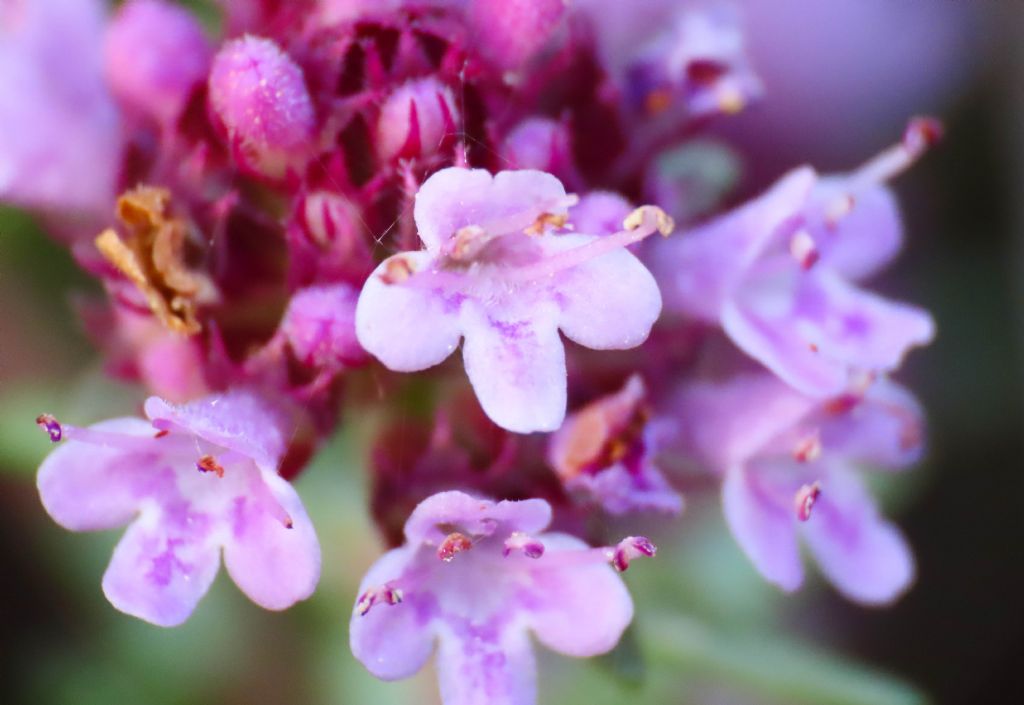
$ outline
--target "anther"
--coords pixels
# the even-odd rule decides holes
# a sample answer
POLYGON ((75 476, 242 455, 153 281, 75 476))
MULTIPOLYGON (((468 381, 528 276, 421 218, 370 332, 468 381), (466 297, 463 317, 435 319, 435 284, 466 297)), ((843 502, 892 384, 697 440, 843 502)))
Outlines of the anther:
POLYGON ((384 270, 378 277, 386 284, 392 284, 401 283, 407 280, 415 271, 411 263, 407 257, 397 256, 388 260, 384 270))
POLYGON ((359 598, 356 605, 356 610, 359 615, 364 616, 377 604, 397 605, 403 601, 403 591, 388 584, 385 585, 367 590, 359 598))
POLYGON ((632 536, 624 539, 618 543, 614 549, 611 559, 611 564, 617 571, 622 572, 627 570, 632 560, 641 556, 652 557, 656 554, 657 548, 647 537, 632 536))
POLYGON ((516 531, 511 534, 504 543, 503 555, 507 557, 514 551, 521 551, 526 557, 534 559, 540 558, 544 554, 545 548, 543 543, 523 532, 516 531))
POLYGON ((790 240, 789 247, 790 254, 799 264, 804 271, 809 270, 820 258, 820 253, 813 239, 808 231, 804 229, 800 229, 794 234, 790 240))
POLYGON ((825 222, 827 227, 834 228, 852 211, 856 203, 855 197, 851 194, 842 194, 828 203, 825 209, 825 222))
POLYGON ((812 510, 821 493, 820 481, 816 481, 811 484, 804 484, 799 488, 794 497, 794 508, 798 521, 806 522, 810 518, 812 510))
POLYGON ((446 536, 438 548, 437 553, 438 558, 445 562, 451 562, 454 558, 456 554, 463 552, 472 548, 472 540, 460 532, 452 532, 446 536))
POLYGON ((531 225, 524 229, 524 234, 531 236, 536 236, 541 234, 548 228, 561 228, 565 227, 568 221, 568 214, 541 213, 531 225))
POLYGON ((936 118, 924 116, 919 116, 911 119, 906 127, 903 138, 903 145, 910 152, 914 154, 920 154, 940 141, 944 134, 944 128, 941 122, 936 118))
POLYGON ((664 236, 670 235, 675 229, 674 220, 663 210, 656 206, 644 205, 631 212, 622 223, 626 231, 633 231, 645 226, 654 228, 664 236))
POLYGON ((63 434, 63 428, 53 415, 49 414, 41 414, 36 418, 36 423, 48 433, 51 442, 56 443, 62 440, 63 434))
POLYGON ((223 478, 225 472, 223 466, 220 465, 212 455, 207 454, 200 457, 196 462, 196 468, 203 473, 215 473, 218 478, 223 478))
POLYGON ((163 438, 169 435, 170 431, 167 429, 161 429, 156 432, 152 438, 157 439, 163 438))
POLYGON ((816 460, 820 457, 822 450, 822 445, 819 433, 816 431, 797 442, 793 450, 793 456, 796 461, 803 463, 812 462, 816 460))

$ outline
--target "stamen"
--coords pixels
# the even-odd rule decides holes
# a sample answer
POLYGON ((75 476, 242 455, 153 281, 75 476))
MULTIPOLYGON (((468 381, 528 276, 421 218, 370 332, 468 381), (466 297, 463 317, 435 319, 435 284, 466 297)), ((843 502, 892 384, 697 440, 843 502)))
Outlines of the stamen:
POLYGON ((493 237, 488 235, 487 231, 478 225, 470 225, 461 228, 445 243, 449 256, 457 260, 468 260, 474 258, 480 251, 493 237))
POLYGON ((379 587, 369 589, 360 596, 357 602, 356 611, 360 616, 364 616, 377 604, 397 605, 403 601, 403 592, 389 583, 387 583, 379 587))
POLYGON ((218 478, 224 478, 224 469, 212 455, 207 454, 202 456, 197 460, 196 465, 197 469, 201 472, 206 473, 212 472, 216 474, 218 478))
POLYGON ((63 437, 63 428, 53 415, 44 413, 37 416, 36 423, 48 433, 51 442, 56 443, 61 441, 63 437))
POLYGON ((804 271, 808 270, 820 259, 820 253, 810 233, 805 229, 800 229, 790 238, 789 249, 790 253, 804 271))
POLYGON ((504 543, 503 555, 507 557, 514 551, 521 551, 527 558, 536 559, 542 557, 545 550, 544 544, 538 540, 522 532, 516 531, 509 536, 504 543))
POLYGON ((627 570, 632 560, 641 556, 652 557, 656 554, 657 548, 647 537, 631 536, 620 541, 615 548, 611 560, 612 565, 619 573, 627 570))
POLYGON ((410 258, 402 256, 395 256, 388 260, 384 271, 378 277, 386 284, 392 284, 401 283, 407 280, 416 271, 410 258))
POLYGON ((503 278, 509 281, 529 281, 549 277, 602 255, 641 241, 656 232, 666 236, 673 232, 675 225, 673 219, 659 207, 646 205, 634 210, 624 221, 624 229, 614 234, 600 237, 580 246, 545 258, 535 263, 519 267, 509 268, 503 278))
POLYGON ((796 493, 794 497, 794 507, 797 519, 802 522, 806 522, 810 518, 813 507, 821 493, 820 481, 816 481, 811 484, 806 484, 801 486, 796 493))
POLYGON ((154 434, 153 439, 159 439, 168 436, 170 432, 169 429, 160 429, 154 434))
POLYGON ((806 438, 799 440, 793 450, 793 456, 796 461, 803 463, 812 462, 816 460, 820 457, 822 450, 822 445, 819 432, 816 430, 806 438))
POLYGON ((451 562, 454 558, 456 554, 463 552, 472 548, 472 540, 460 532, 452 532, 443 540, 438 548, 437 553, 438 558, 445 562, 451 562))
POLYGON ((850 179, 850 191, 855 191, 862 187, 885 183, 912 166, 930 147, 935 145, 941 137, 942 133, 941 123, 937 119, 917 117, 910 120, 901 141, 897 144, 885 150, 852 173, 850 179))
POLYGON ((852 211, 856 203, 855 197, 849 193, 844 193, 833 200, 825 207, 825 223, 828 228, 833 229, 852 211))
POLYGON ((529 236, 536 236, 541 234, 548 228, 562 228, 566 226, 569 218, 568 214, 555 214, 546 212, 538 216, 534 223, 522 231, 529 236))
POLYGON ((717 90, 717 104, 720 111, 726 115, 735 115, 743 111, 746 106, 746 100, 743 95, 736 87, 731 86, 727 86, 717 90))

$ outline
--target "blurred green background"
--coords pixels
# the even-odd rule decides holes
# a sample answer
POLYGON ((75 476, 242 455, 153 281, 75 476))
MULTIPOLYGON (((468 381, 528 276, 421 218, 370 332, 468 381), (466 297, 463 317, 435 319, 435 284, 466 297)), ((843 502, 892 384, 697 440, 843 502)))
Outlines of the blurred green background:
MULTIPOLYGON (((1024 431, 1022 371, 1024 208, 1024 2, 978 1, 962 61, 969 62, 969 78, 934 102, 949 131, 944 145, 897 184, 907 215, 910 246, 879 288, 930 307, 939 322, 940 336, 931 348, 915 354, 901 378, 920 394, 931 417, 928 462, 882 487, 885 504, 907 533, 919 560, 917 586, 893 608, 872 611, 846 603, 815 579, 796 597, 787 597, 760 581, 724 529, 715 497, 693 499, 681 521, 648 528, 661 549, 655 561, 639 563, 626 576, 637 603, 638 622, 620 648, 608 657, 584 663, 548 653, 541 654, 541 703, 601 705, 614 703, 878 705, 930 702, 963 704, 1024 702, 1024 431)), ((33 421, 42 410, 81 423, 133 411, 144 393, 103 378, 98 357, 74 321, 71 297, 99 291, 26 213, 0 210, 0 566, 0 703, 47 705, 263 705, 436 703, 436 685, 430 668, 402 683, 381 684, 366 673, 347 651, 347 623, 358 580, 381 550, 366 512, 365 427, 350 422, 296 483, 322 538, 325 573, 315 597, 282 614, 265 612, 249 603, 222 573, 187 625, 171 631, 153 627, 116 612, 104 600, 98 583, 119 533, 72 535, 53 525, 41 508, 34 488, 34 471, 49 445, 33 421)), ((880 117, 875 135, 898 135, 901 123, 880 117)), ((783 152, 775 155, 784 164, 818 156, 783 152)))

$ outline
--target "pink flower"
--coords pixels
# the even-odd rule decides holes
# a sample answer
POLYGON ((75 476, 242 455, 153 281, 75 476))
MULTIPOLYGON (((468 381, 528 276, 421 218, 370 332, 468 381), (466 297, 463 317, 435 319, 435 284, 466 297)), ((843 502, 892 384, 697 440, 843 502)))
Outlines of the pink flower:
POLYGON ((723 510, 733 535, 764 578, 788 591, 795 590, 804 580, 797 538, 803 538, 825 576, 847 597, 869 605, 891 602, 908 587, 914 576, 913 555, 897 528, 880 516, 876 505, 860 479, 858 469, 901 469, 919 460, 923 446, 923 421, 919 406, 909 393, 887 380, 876 381, 864 391, 821 401, 800 394, 766 373, 740 375, 725 384, 695 383, 687 386, 675 401, 679 422, 679 446, 721 477, 723 510))
POLYGON ((40 466, 38 485, 42 502, 55 521, 72 531, 94 531, 129 525, 103 578, 103 591, 115 608, 160 626, 176 626, 187 619, 216 576, 222 551, 227 571, 246 596, 267 609, 281 610, 311 595, 319 578, 320 552, 314 529, 294 489, 275 470, 285 451, 288 430, 279 412, 262 399, 242 391, 175 406, 153 396, 144 405, 150 422, 135 418, 116 418, 85 428, 62 426, 49 417, 39 417, 52 437, 65 439, 40 466))
POLYGON ((405 524, 406 544, 385 554, 372 566, 362 582, 349 627, 352 652, 375 676, 387 680, 406 678, 422 668, 437 644, 437 668, 444 705, 529 705, 535 701, 535 668, 529 633, 550 649, 575 657, 592 657, 613 648, 632 618, 632 602, 624 584, 609 564, 623 571, 634 557, 654 554, 655 547, 642 537, 630 537, 615 547, 590 548, 572 535, 542 532, 551 520, 551 507, 542 500, 490 502, 459 492, 442 492, 422 501, 405 524))
POLYGON ((826 396, 840 393, 862 373, 887 373, 897 368, 910 348, 928 343, 934 335, 934 324, 929 313, 911 305, 893 302, 862 289, 853 283, 878 271, 893 258, 901 245, 902 229, 896 204, 883 182, 918 156, 936 129, 929 121, 912 122, 904 141, 847 176, 820 177, 808 166, 791 171, 760 197, 655 250, 654 257, 670 309, 704 321, 719 324, 737 346, 795 388, 810 395, 826 396))
POLYGON ((554 176, 537 171, 507 171, 492 177, 487 171, 448 168, 431 175, 417 194, 414 215, 425 250, 396 254, 380 264, 364 285, 356 310, 356 332, 362 346, 393 370, 411 372, 434 366, 448 357, 465 337, 463 357, 467 373, 484 410, 497 424, 516 432, 549 431, 560 427, 566 409, 566 373, 564 349, 558 330, 579 344, 596 349, 628 349, 643 343, 660 312, 661 299, 652 275, 625 247, 659 230, 667 233, 673 226, 660 210, 648 207, 634 212, 627 221, 627 228, 613 235, 557 234, 551 230, 566 223, 573 200, 554 176))

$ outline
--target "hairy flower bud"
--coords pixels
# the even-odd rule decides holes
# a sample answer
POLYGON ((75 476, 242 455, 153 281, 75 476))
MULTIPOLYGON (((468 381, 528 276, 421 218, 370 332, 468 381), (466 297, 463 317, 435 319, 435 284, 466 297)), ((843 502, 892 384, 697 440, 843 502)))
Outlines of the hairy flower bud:
POLYGON ((382 108, 377 128, 377 146, 379 155, 387 161, 398 157, 411 158, 430 155, 437 151, 447 137, 453 137, 460 119, 451 90, 433 77, 406 82, 387 98, 382 108))
POLYGON ((315 134, 316 117, 301 69, 271 40, 248 36, 226 43, 215 58, 209 81, 211 107, 226 132, 236 162, 244 168, 273 179, 280 179, 300 173, 311 156, 315 134))
POLYGON ((182 7, 164 0, 132 0, 120 8, 108 26, 104 47, 104 73, 113 93, 124 106, 154 118, 165 125, 173 122, 179 115, 194 87, 206 78, 212 56, 212 50, 197 20, 182 7))

